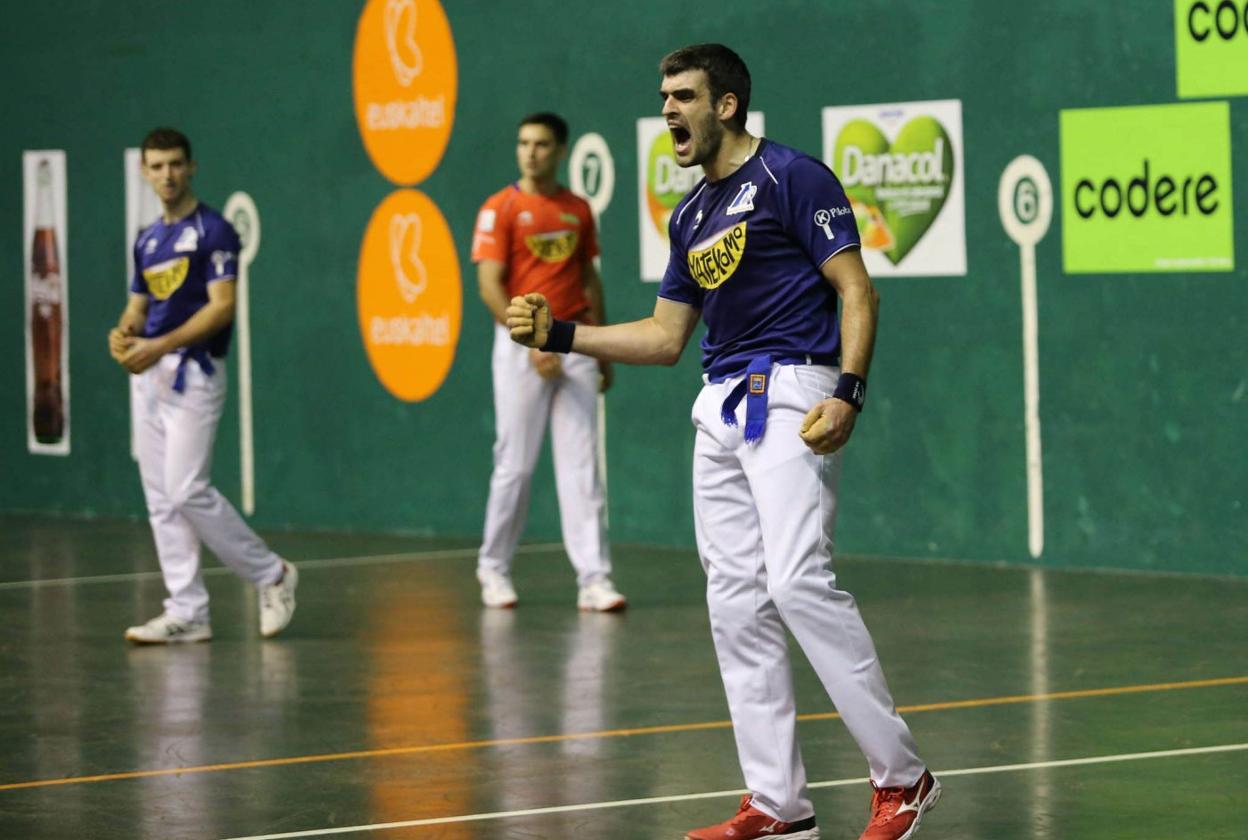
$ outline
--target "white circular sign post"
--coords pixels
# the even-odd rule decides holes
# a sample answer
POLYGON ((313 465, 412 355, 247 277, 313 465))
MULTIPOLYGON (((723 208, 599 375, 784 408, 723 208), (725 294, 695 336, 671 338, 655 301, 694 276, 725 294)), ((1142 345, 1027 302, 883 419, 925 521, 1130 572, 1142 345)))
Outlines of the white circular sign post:
MULTIPOLYGON (((615 171, 614 162, 608 144, 600 134, 590 132, 579 137, 571 149, 568 165, 570 189, 589 203, 596 221, 604 214, 612 199, 615 185, 615 171)), ((597 459, 605 500, 607 493, 606 428, 605 398, 598 394, 598 446, 597 459)), ((595 259, 596 268, 601 262, 595 259)))
POLYGON ((236 279, 236 299, 235 328, 237 337, 240 427, 240 469, 242 489, 242 506, 244 514, 251 515, 255 510, 254 443, 252 401, 252 373, 249 307, 249 267, 258 253, 261 235, 260 219, 255 203, 247 193, 239 191, 230 195, 225 204, 223 214, 240 236, 241 250, 238 256, 238 275, 236 279))
POLYGON ((611 203, 615 184, 615 171, 614 162, 608 145, 603 137, 596 133, 589 133, 579 137, 570 152, 568 165, 570 188, 576 194, 584 198, 590 205, 596 217, 601 217, 611 203))
POLYGON ((1030 155, 1016 157, 1006 168, 999 181, 998 206, 1001 222, 1007 234, 1020 248, 1021 285, 1023 320, 1024 390, 1029 550, 1034 559, 1042 554, 1044 541, 1042 456, 1039 407, 1038 334, 1038 313, 1035 256, 1035 247, 1047 233, 1052 216, 1053 198, 1051 182, 1042 163, 1030 155))

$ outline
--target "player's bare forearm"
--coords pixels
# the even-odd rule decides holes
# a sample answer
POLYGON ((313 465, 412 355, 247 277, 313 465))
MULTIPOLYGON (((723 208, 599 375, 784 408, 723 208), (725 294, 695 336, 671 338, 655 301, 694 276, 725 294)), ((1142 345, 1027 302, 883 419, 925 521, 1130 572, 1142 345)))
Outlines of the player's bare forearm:
MULTIPOLYGON (((841 336, 842 370, 866 379, 871 362, 878 318, 879 297, 856 249, 837 254, 822 266, 823 275, 836 290, 841 300, 841 336)), ((833 397, 818 402, 807 412, 800 429, 800 436, 814 454, 827 455, 837 451, 848 442, 856 422, 858 409, 843 399, 833 397)))
POLYGON ((131 339, 128 349, 118 361, 132 373, 140 373, 155 364, 163 355, 181 348, 198 344, 219 332, 233 322, 235 311, 235 282, 229 278, 212 282, 208 287, 208 302, 177 328, 159 337, 131 339))
POLYGON ((131 293, 126 306, 121 314, 115 327, 109 331, 108 338, 109 352, 113 359, 120 363, 132 344, 134 337, 141 335, 146 318, 147 306, 147 296, 131 293))
POLYGON ((842 299, 841 331, 842 351, 842 369, 866 379, 871 363, 878 319, 879 295, 869 283, 865 288, 854 287, 842 299))
POLYGON ((684 345, 684 341, 668 331, 653 316, 637 321, 601 327, 578 325, 573 344, 573 351, 605 361, 639 365, 672 365, 678 360, 684 345))
POLYGON ((210 301, 176 329, 162 336, 150 338, 131 338, 125 351, 118 360, 120 364, 133 374, 141 373, 154 365, 166 354, 182 348, 198 344, 215 334, 232 322, 235 308, 233 293, 229 294, 227 299, 212 289, 228 284, 232 287, 232 281, 215 281, 210 288, 210 301))
POLYGON ((179 327, 163 336, 166 352, 198 344, 219 332, 233 322, 235 311, 233 296, 227 301, 210 301, 179 327))
MULTIPOLYGON (((697 322, 700 313, 692 307, 660 298, 651 317, 636 321, 606 326, 577 325, 571 350, 606 361, 633 364, 674 364, 679 358, 697 322)), ((549 335, 552 321, 548 305, 542 295, 532 294, 513 298, 507 310, 507 323, 513 339, 528 346, 544 347, 549 335)))
POLYGON ((482 260, 478 265, 478 282, 480 297, 496 322, 502 325, 506 325, 506 311, 509 301, 509 297, 506 290, 506 264, 493 260, 482 260))
POLYGON ((827 261, 822 268, 825 277, 835 288, 841 300, 841 317, 840 322, 842 369, 866 379, 872 358, 879 310, 879 296, 873 285, 857 250, 851 249, 840 253, 827 261))
POLYGON ((127 304, 118 320, 117 329, 128 335, 136 335, 140 333, 144 325, 146 318, 148 303, 146 295, 141 295, 132 293, 128 299, 127 304))

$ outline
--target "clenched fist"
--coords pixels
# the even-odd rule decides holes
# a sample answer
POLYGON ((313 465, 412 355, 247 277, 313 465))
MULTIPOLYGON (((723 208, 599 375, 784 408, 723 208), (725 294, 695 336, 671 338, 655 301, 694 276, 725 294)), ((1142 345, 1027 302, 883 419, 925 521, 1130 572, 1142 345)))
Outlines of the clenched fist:
POLYGON ((801 438, 812 452, 819 455, 831 454, 846 444, 853 430, 858 413, 856 409, 847 402, 837 398, 830 398, 820 402, 810 409, 804 417, 799 433, 801 438))
POLYGON ((533 348, 541 348, 546 344, 553 319, 548 302, 541 294, 531 293, 526 295, 513 297, 505 312, 507 325, 512 339, 520 344, 533 348))

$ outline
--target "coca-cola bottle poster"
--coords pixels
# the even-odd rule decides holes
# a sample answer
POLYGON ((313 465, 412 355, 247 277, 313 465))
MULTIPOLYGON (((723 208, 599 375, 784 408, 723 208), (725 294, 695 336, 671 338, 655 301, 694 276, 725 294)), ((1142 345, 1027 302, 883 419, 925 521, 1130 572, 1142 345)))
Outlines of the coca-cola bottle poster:
POLYGON ((69 319, 68 293, 65 153, 61 149, 23 152, 24 196, 24 247, 25 305, 23 311, 26 356, 28 449, 33 453, 67 455, 70 451, 69 319))

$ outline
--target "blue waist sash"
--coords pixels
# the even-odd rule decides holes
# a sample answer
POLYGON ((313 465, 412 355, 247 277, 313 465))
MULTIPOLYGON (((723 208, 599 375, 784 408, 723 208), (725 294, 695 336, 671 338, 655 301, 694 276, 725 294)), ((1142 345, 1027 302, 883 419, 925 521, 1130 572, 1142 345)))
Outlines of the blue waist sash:
POLYGON ((746 420, 744 435, 745 443, 754 444, 763 438, 767 415, 767 394, 770 383, 770 375, 773 364, 787 365, 802 364, 835 365, 840 361, 833 356, 818 354, 775 356, 766 355, 756 357, 750 360, 743 378, 728 394, 721 407, 721 418, 727 426, 733 427, 737 425, 735 412, 742 399, 746 398, 746 420))
POLYGON ((175 392, 183 393, 185 389, 186 369, 189 361, 193 360, 198 363, 205 375, 212 376, 216 371, 207 348, 200 346, 189 348, 182 348, 178 352, 181 357, 172 387, 175 392))

